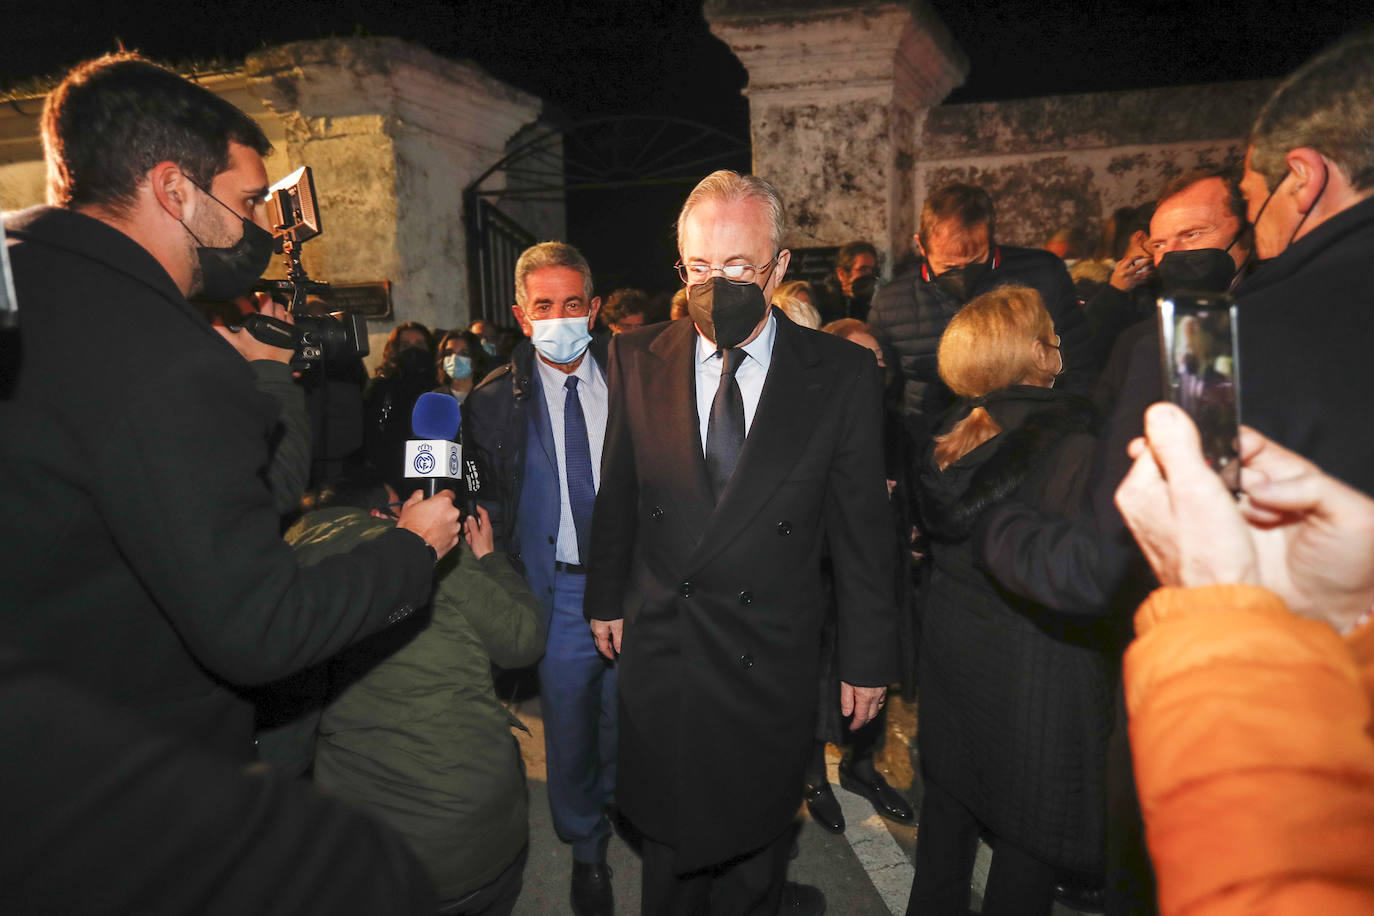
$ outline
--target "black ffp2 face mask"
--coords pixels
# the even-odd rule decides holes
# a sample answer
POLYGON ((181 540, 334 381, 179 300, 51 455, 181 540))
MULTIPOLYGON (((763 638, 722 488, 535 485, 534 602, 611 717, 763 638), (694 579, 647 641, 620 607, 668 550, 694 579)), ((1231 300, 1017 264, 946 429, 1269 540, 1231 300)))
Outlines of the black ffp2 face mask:
POLYGON ((768 307, 761 288, 754 283, 742 284, 733 283, 721 277, 713 277, 708 282, 688 286, 688 308, 690 316, 702 334, 712 340, 720 350, 736 347, 750 336, 766 314, 768 307))
POLYGON ((240 240, 228 247, 205 246, 183 221, 183 226, 197 243, 196 253, 199 265, 199 280, 191 291, 191 295, 212 300, 229 300, 248 293, 267 268, 275 249, 275 240, 273 235, 225 205, 206 190, 205 194, 240 220, 243 228, 240 240))
POLYGON ((935 276, 933 282, 948 295, 962 303, 971 297, 972 291, 990 268, 990 261, 982 261, 947 270, 935 276))
POLYGON ((1161 259, 1156 269, 1162 288, 1166 293, 1182 290, 1202 292, 1220 293, 1228 290, 1236 273, 1236 265, 1229 253, 1230 245, 1226 250, 1214 248, 1168 252, 1161 259))

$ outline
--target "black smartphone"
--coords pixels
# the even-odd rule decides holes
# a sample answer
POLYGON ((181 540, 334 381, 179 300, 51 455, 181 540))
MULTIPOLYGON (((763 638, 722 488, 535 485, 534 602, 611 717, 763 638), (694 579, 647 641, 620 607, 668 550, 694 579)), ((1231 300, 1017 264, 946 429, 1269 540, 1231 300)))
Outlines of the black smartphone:
POLYGON ((1165 398, 1185 409, 1199 429, 1204 457, 1233 493, 1240 492, 1240 463, 1238 449, 1238 425, 1240 413, 1240 356, 1237 338, 1238 327, 1236 307, 1229 294, 1178 292, 1160 297, 1157 301, 1165 398))

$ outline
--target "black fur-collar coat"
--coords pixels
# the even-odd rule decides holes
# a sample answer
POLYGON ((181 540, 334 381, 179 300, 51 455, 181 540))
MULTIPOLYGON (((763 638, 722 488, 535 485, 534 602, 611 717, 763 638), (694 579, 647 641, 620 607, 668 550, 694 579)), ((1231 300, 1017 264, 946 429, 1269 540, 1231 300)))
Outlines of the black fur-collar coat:
MULTIPOLYGON (((1091 871, 1102 867, 1105 748, 1110 727, 1113 662, 1091 629, 1004 591, 978 566, 969 541, 978 514, 1007 499, 1020 499, 1056 516, 1071 517, 1082 503, 1096 442, 1094 413, 1088 401, 1058 390, 1017 386, 983 399, 1002 432, 941 471, 928 448, 920 474, 923 519, 935 562, 924 605, 919 676, 921 723, 918 737, 925 776, 960 800, 987 830, 1053 865, 1091 871)), ((943 418, 942 433, 974 409, 962 401, 943 418)))

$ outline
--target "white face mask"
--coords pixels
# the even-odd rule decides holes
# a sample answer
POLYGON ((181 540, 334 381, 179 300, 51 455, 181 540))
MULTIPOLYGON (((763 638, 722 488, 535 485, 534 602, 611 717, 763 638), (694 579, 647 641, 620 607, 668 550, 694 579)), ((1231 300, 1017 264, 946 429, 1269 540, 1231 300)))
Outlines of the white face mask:
POLYGON ((591 340, 588 317, 572 317, 568 318, 534 320, 530 322, 532 328, 530 336, 534 346, 542 356, 552 363, 565 364, 578 359, 586 350, 591 340))

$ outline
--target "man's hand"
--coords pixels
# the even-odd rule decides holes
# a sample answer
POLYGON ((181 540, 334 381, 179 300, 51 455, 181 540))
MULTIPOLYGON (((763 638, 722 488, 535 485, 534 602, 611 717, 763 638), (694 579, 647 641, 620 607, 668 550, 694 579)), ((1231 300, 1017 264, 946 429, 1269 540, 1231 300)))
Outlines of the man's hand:
POLYGON ((1242 486, 1247 496, 1240 509, 1254 531, 1262 584, 1282 597, 1293 612, 1328 623, 1343 632, 1374 605, 1374 500, 1328 475, 1313 464, 1249 428, 1241 428, 1242 486))
POLYGON ((463 521, 463 530, 464 538, 476 557, 480 559, 494 551, 494 534, 491 528, 488 512, 482 507, 478 505, 475 516, 471 514, 463 521))
POLYGON ((1117 262, 1109 281, 1110 285, 1123 292, 1130 291, 1147 280, 1153 272, 1154 266, 1151 258, 1139 256, 1132 256, 1129 252, 1117 262))
POLYGON ((842 681, 840 685, 840 704, 842 716, 853 716, 850 727, 850 731, 856 731, 877 716, 885 703, 887 692, 887 687, 856 687, 842 681))
MULTIPOLYGON (((263 343, 245 330, 232 331, 220 325, 214 325, 215 330, 223 337, 248 361, 268 360, 286 363, 293 357, 294 350, 276 347, 263 343)), ((266 293, 255 293, 259 313, 280 320, 289 324, 294 324, 294 319, 288 308, 278 304, 266 293)))
POLYGON ((591 620, 590 625, 596 646, 599 652, 609 660, 615 661, 620 652, 623 627, 623 618, 614 620, 591 620))
POLYGON ((421 490, 415 490, 402 506, 397 527, 409 530, 418 535, 436 552, 436 559, 441 559, 457 545, 460 532, 459 511, 453 502, 453 493, 449 490, 441 490, 433 497, 425 499, 421 490))
POLYGON ((1262 585, 1279 595, 1293 611, 1345 630, 1374 605, 1374 501, 1324 473, 1314 465, 1249 428, 1240 430, 1243 498, 1238 505, 1201 456, 1197 430, 1185 413, 1172 404, 1154 404, 1146 414, 1147 440, 1134 440, 1130 448, 1137 461, 1117 491, 1116 502, 1163 585, 1186 586, 1244 583, 1262 585))

